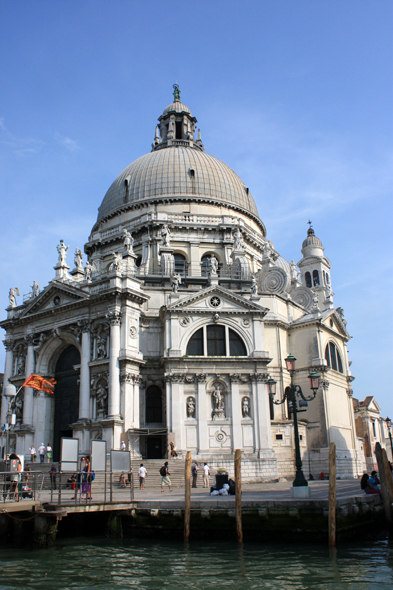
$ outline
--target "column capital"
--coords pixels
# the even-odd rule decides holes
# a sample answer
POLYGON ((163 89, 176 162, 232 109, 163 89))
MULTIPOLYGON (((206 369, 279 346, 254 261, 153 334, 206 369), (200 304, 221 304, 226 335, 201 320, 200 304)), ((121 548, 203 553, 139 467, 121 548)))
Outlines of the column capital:
POLYGON ((267 373, 253 373, 255 374, 251 374, 250 377, 251 381, 259 383, 266 383, 266 382, 269 378, 269 374, 267 373))
POLYGON ((3 342, 4 346, 7 352, 9 351, 13 351, 14 342, 12 339, 8 338, 7 338, 3 340, 3 342))
POLYGON ((25 335, 24 341, 27 347, 32 346, 33 346, 35 342, 34 335, 35 334, 30 333, 25 335))
POLYGON ((82 319, 77 322, 77 324, 81 332, 84 333, 90 332, 91 328, 91 324, 90 320, 86 319, 82 319))
POLYGON ((110 311, 112 312, 108 312, 108 313, 106 316, 111 325, 111 326, 120 325, 121 321, 121 315, 122 315, 121 311, 110 311))
POLYGON ((206 383, 206 378, 207 378, 206 374, 200 373, 195 375, 195 379, 197 383, 206 383))
POLYGON ((184 383, 185 381, 185 374, 181 373, 175 373, 173 374, 169 374, 164 376, 164 381, 170 382, 173 383, 184 383))
POLYGON ((234 383, 245 383, 249 381, 249 376, 235 373, 236 374, 230 374, 229 377, 231 382, 234 383))

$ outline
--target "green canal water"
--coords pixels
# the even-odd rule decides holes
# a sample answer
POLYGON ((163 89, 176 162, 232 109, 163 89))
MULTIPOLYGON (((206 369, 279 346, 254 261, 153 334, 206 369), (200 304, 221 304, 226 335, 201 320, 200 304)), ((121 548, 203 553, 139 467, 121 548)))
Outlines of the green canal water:
POLYGON ((393 544, 383 537, 376 540, 341 546, 335 551, 321 546, 297 545, 264 545, 245 544, 241 546, 231 542, 192 543, 188 546, 176 543, 129 539, 113 540, 89 538, 59 541, 56 547, 47 550, 31 551, 5 549, 0 551, 0 590, 23 589, 57 590, 76 589, 114 590, 135 588, 142 589, 222 589, 229 588, 239 590, 248 589, 299 590, 304 589, 371 590, 393 589, 393 544))

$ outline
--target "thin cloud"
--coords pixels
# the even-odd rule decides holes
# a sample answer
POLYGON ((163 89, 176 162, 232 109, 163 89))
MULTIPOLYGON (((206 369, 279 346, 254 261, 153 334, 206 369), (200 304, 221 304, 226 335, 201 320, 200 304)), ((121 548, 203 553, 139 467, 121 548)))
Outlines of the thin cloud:
POLYGON ((58 133, 56 133, 55 138, 58 142, 61 145, 67 149, 68 151, 73 152, 77 151, 81 148, 80 147, 77 141, 72 139, 67 136, 63 136, 58 133))
POLYGON ((45 144, 45 142, 39 138, 33 137, 19 137, 8 130, 4 123, 4 119, 0 119, 0 130, 1 136, 0 143, 7 148, 8 148, 11 153, 21 156, 34 154, 40 151, 45 144))

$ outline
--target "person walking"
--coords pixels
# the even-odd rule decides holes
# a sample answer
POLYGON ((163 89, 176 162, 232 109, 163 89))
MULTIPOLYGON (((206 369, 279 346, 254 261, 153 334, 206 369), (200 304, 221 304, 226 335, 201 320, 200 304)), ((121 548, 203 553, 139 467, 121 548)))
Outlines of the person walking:
POLYGON ((47 458, 47 462, 50 463, 52 460, 52 448, 48 442, 46 449, 47 458))
POLYGON ((38 450, 40 458, 40 463, 44 463, 45 454, 46 450, 44 443, 41 443, 41 445, 38 450))
POLYGON ((209 480, 210 470, 208 465, 205 461, 203 469, 203 477, 204 487, 207 488, 209 487, 209 480))
POLYGON ((171 481, 169 476, 170 474, 168 470, 168 462, 167 460, 161 468, 160 467, 161 481, 161 492, 164 492, 164 484, 168 485, 170 493, 172 490, 171 485, 171 481))
POLYGON ((33 444, 29 449, 30 450, 31 458, 31 462, 34 463, 36 462, 36 450, 33 444))
POLYGON ((142 462, 138 470, 139 480, 139 488, 143 490, 144 489, 145 477, 147 477, 147 471, 142 462))
POLYGON ((192 465, 191 469, 192 481, 192 487, 195 488, 197 487, 197 477, 199 469, 198 467, 198 463, 195 461, 192 465))

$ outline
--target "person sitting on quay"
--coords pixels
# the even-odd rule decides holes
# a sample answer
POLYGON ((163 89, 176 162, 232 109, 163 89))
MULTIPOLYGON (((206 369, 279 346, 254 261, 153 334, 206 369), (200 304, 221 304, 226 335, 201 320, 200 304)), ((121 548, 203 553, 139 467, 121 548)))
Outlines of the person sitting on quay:
POLYGON ((75 473, 73 474, 72 474, 70 478, 67 479, 67 486, 68 488, 73 490, 75 489, 75 485, 77 480, 77 474, 75 473))
POLYGON ((126 483, 125 476, 124 472, 122 471, 119 478, 119 483, 121 488, 125 488, 126 487, 126 483))
POLYGON ((177 452, 176 451, 174 442, 171 441, 169 444, 171 451, 170 449, 170 454, 171 458, 177 458, 178 456, 177 452))
POLYGON ((371 483, 370 482, 370 478, 366 472, 362 477, 361 479, 360 486, 363 491, 367 494, 379 494, 380 496, 381 492, 380 490, 376 485, 376 487, 371 483))

